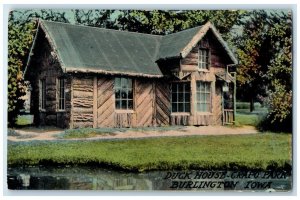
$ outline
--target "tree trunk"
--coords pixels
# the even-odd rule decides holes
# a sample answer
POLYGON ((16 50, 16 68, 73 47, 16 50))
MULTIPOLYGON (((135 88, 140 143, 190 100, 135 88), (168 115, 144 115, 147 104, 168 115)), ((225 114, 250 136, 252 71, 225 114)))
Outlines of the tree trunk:
POLYGON ((254 109, 254 98, 252 97, 250 97, 250 112, 254 111, 255 107, 254 109))

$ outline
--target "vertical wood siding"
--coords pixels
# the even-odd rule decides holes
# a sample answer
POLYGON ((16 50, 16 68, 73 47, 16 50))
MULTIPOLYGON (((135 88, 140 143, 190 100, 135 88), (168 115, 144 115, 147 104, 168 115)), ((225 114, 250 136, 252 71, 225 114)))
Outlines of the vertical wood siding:
POLYGON ((142 79, 138 79, 136 80, 135 89, 135 96, 136 94, 135 101, 136 122, 136 126, 141 126, 139 127, 146 126, 151 126, 153 125, 153 121, 154 115, 153 117, 154 111, 154 106, 153 108, 154 99, 153 80, 142 79))
POLYGON ((170 124, 171 106, 171 98, 170 100, 171 94, 170 87, 168 81, 161 80, 156 82, 155 93, 155 116, 156 124, 159 126, 165 126, 170 124))
POLYGON ((115 103, 114 100, 114 79, 106 77, 99 77, 98 80, 97 86, 98 90, 97 95, 97 107, 98 121, 97 126, 100 127, 113 127, 115 123, 114 122, 115 103))

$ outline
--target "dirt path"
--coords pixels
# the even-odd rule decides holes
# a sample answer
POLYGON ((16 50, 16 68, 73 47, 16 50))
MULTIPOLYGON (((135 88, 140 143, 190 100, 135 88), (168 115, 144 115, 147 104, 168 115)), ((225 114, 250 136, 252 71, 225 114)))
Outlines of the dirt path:
POLYGON ((129 130, 124 132, 120 132, 116 131, 114 135, 97 135, 96 137, 84 138, 64 139, 60 139, 55 136, 61 133, 65 130, 56 129, 52 130, 44 130, 42 131, 38 129, 34 129, 30 130, 31 129, 24 130, 20 129, 15 131, 18 136, 8 136, 8 140, 13 141, 21 141, 44 140, 85 140, 108 139, 114 139, 137 138, 153 137, 170 136, 180 136, 203 135, 226 135, 249 134, 255 134, 259 132, 252 126, 235 127, 217 126, 203 126, 199 127, 191 126, 181 127, 177 130, 157 131, 137 131, 129 130))

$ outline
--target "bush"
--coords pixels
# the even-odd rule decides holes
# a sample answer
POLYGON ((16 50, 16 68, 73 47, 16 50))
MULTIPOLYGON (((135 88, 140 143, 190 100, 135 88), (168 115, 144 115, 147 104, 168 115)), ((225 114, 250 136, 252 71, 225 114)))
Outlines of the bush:
POLYGON ((292 131, 292 114, 290 113, 286 118, 282 120, 278 119, 274 119, 276 118, 270 114, 263 118, 263 120, 261 120, 257 127, 260 131, 264 131, 281 132, 287 132, 291 133, 292 131))

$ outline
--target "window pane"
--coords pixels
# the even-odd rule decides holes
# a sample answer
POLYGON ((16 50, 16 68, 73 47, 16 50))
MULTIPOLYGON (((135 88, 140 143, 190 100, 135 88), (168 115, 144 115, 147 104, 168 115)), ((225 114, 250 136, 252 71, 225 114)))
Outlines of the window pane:
POLYGON ((186 83, 185 85, 184 83, 184 88, 185 92, 189 92, 190 90, 190 84, 186 83))
POLYGON ((178 93, 178 102, 183 102, 183 93, 178 93))
POLYGON ((115 103, 116 109, 120 109, 121 107, 120 102, 122 101, 119 100, 117 100, 115 101, 116 105, 115 103))
POLYGON ((203 102, 201 103, 205 102, 206 98, 206 94, 204 93, 203 92, 200 96, 200 102, 203 102))
POLYGON ((121 103, 122 101, 121 106, 122 109, 127 109, 127 100, 122 100, 121 103))
POLYGON ((128 84, 127 83, 127 78, 121 78, 121 84, 122 88, 127 88, 128 84))
POLYGON ((173 91, 172 96, 172 102, 177 102, 178 101, 177 97, 177 93, 174 93, 173 91))
POLYGON ((189 102, 190 100, 190 94, 189 93, 185 93, 185 99, 184 100, 185 102, 189 102))
POLYGON ((120 88, 121 86, 121 78, 115 78, 115 86, 116 88, 120 88))
POLYGON ((178 92, 182 92, 183 90, 183 84, 178 84, 178 92))
POLYGON ((129 89, 128 92, 128 99, 133 99, 133 96, 132 89, 129 89))
POLYGON ((206 101, 207 103, 210 102, 210 94, 206 94, 206 101))
POLYGON ((172 112, 177 112, 177 103, 172 103, 172 112))
POLYGON ((178 103, 178 112, 183 112, 184 111, 183 108, 183 103, 178 103))
POLYGON ((127 88, 132 88, 132 79, 127 79, 127 88))
POLYGON ((190 103, 185 103, 185 112, 190 112, 190 103))
POLYGON ((133 100, 128 100, 128 109, 133 109, 133 100))
POLYGON ((172 92, 177 92, 177 85, 178 84, 174 83, 172 85, 172 92))
POLYGON ((200 102, 201 101, 201 97, 200 93, 197 92, 197 102, 200 102))
POLYGON ((120 89, 116 89, 115 92, 115 97, 116 99, 120 99, 121 95, 121 93, 120 89))
POLYGON ((121 98, 123 99, 127 99, 127 90, 122 90, 121 93, 121 98))

